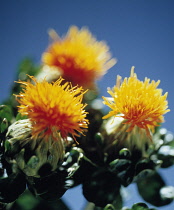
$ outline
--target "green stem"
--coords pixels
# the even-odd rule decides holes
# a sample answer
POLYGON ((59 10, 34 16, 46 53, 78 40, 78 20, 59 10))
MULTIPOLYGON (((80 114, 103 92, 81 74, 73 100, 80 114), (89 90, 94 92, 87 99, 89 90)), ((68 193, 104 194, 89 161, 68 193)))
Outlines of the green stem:
POLYGON ((100 167, 98 165, 94 163, 88 158, 84 155, 83 156, 84 160, 85 160, 91 164, 92 165, 96 167, 100 167))

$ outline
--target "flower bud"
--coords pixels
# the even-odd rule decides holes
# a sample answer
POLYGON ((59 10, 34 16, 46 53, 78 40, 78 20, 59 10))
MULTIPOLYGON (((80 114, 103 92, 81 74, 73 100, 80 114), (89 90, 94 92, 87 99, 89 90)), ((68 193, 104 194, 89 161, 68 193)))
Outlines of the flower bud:
POLYGON ((28 176, 33 176, 38 177, 39 175, 39 171, 45 164, 49 164, 50 166, 50 171, 48 171, 48 173, 55 170, 57 167, 60 161, 63 159, 65 150, 64 147, 63 141, 59 134, 56 134, 60 137, 58 141, 55 141, 50 135, 50 138, 46 141, 42 139, 36 139, 32 138, 31 131, 32 133, 32 127, 31 123, 29 119, 24 119, 26 120, 20 120, 14 123, 10 126, 9 125, 8 131, 6 136, 7 138, 5 144, 5 148, 7 160, 11 163, 16 163, 19 168, 28 176))

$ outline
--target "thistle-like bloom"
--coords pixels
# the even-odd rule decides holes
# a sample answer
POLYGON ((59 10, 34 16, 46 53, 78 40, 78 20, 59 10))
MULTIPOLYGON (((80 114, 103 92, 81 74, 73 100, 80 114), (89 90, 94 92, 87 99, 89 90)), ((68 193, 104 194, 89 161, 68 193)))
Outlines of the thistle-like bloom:
POLYGON ((116 86, 114 86, 113 90, 109 89, 108 92, 112 97, 112 99, 103 97, 104 103, 112 109, 107 115, 103 117, 105 119, 112 116, 120 116, 125 119, 123 123, 129 125, 127 131, 131 131, 134 127, 134 126, 138 126, 140 128, 145 129, 148 136, 150 135, 150 130, 154 131, 154 128, 164 121, 162 116, 171 110, 168 109, 168 103, 166 99, 167 97, 167 92, 162 96, 162 89, 157 88, 160 82, 159 79, 156 83, 153 79, 150 83, 150 79, 145 78, 144 82, 139 80, 138 80, 137 76, 134 72, 134 67, 132 67, 130 77, 124 79, 121 84, 121 78, 119 75, 117 78, 116 86))
POLYGON ((48 141, 50 137, 56 141, 60 139, 60 135, 65 140, 70 133, 75 139, 75 136, 79 136, 79 133, 83 133, 83 129, 87 128, 88 122, 86 118, 86 113, 84 109, 86 105, 82 103, 83 94, 85 93, 81 87, 72 87, 70 83, 67 82, 63 84, 61 84, 64 79, 60 78, 54 83, 49 83, 45 80, 38 82, 35 78, 30 76, 34 83, 28 82, 18 82, 25 86, 24 87, 21 93, 17 96, 19 104, 19 112, 23 115, 27 115, 30 120, 32 124, 32 135, 33 139, 42 138, 48 141))
POLYGON ((80 30, 76 27, 72 26, 69 30, 65 37, 61 39, 54 30, 50 31, 50 34, 53 39, 53 43, 48 47, 47 51, 43 53, 42 60, 44 64, 50 67, 56 67, 60 72, 62 76, 66 81, 70 81, 74 85, 79 85, 85 88, 90 88, 94 87, 94 82, 106 73, 106 71, 110 68, 116 63, 116 59, 111 59, 111 56, 109 52, 109 47, 103 42, 98 42, 87 29, 83 28, 80 30))

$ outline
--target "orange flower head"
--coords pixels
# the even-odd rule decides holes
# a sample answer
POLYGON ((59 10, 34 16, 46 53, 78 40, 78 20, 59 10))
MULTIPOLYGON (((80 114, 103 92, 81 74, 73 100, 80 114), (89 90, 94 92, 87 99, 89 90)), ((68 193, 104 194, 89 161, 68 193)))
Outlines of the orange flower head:
POLYGON ((50 136, 56 140, 60 139, 60 134, 63 139, 66 139, 69 134, 75 138, 75 136, 79 136, 79 133, 83 133, 83 129, 87 128, 88 122, 87 118, 85 120, 87 114, 84 109, 86 105, 82 103, 83 94, 85 93, 81 87, 72 87, 70 83, 67 82, 63 84, 61 84, 64 79, 60 78, 54 83, 49 83, 45 80, 38 82, 34 77, 30 76, 33 82, 27 82, 19 81, 24 87, 21 93, 17 96, 19 104, 19 112, 23 115, 27 115, 30 120, 32 124, 32 136, 34 139, 41 138, 48 140, 50 136))
POLYGON ((51 30, 50 34, 54 42, 48 47, 47 51, 43 53, 42 60, 44 65, 51 67, 56 67, 60 71, 62 76, 66 81, 70 81, 74 85, 79 85, 85 88, 92 88, 94 85, 94 81, 98 79, 105 74, 107 70, 113 66, 116 62, 116 60, 111 58, 109 51, 109 47, 103 42, 98 42, 86 28, 82 28, 80 31, 76 26, 72 26, 66 35, 63 39, 59 38, 55 31, 51 30))
POLYGON ((138 126, 140 128, 145 129, 148 136, 150 135, 150 130, 154 131, 154 128, 164 121, 162 116, 171 110, 168 109, 168 103, 166 99, 167 97, 167 92, 162 96, 162 89, 157 88, 160 82, 160 81, 155 82, 153 79, 150 83, 150 79, 145 78, 144 82, 139 80, 138 80, 137 76, 134 72, 134 67, 132 67, 130 77, 124 79, 121 84, 121 78, 119 75, 117 78, 116 86, 114 86, 113 90, 109 89, 108 92, 112 97, 112 99, 103 97, 104 103, 112 109, 107 115, 103 117, 105 119, 112 116, 121 116, 125 119, 122 123, 130 125, 127 131, 131 131, 134 127, 134 126, 138 126))

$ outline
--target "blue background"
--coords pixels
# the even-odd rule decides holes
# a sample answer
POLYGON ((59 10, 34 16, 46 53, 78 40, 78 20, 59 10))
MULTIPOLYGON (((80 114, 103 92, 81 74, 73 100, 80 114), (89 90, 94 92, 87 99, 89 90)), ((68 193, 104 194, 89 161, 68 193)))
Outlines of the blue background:
MULTIPOLYGON (((141 80, 147 77, 156 80, 161 79, 160 88, 169 93, 168 99, 171 112, 166 114, 164 126, 169 130, 174 132, 173 123, 173 116, 174 112, 173 108, 174 100, 173 94, 174 86, 173 74, 174 68, 174 0, 77 0, 0 0, 0 103, 8 96, 10 87, 13 83, 18 65, 22 59, 28 56, 34 59, 35 63, 40 63, 41 55, 48 45, 48 29, 53 28, 61 35, 66 33, 70 25, 77 25, 78 27, 87 26, 92 33, 96 36, 98 40, 105 40, 110 47, 113 57, 117 58, 118 62, 98 83, 100 89, 101 95, 108 96, 107 91, 108 86, 112 87, 115 83, 116 75, 129 76, 131 66, 135 65, 135 70, 141 80)), ((85 204, 81 191, 81 186, 69 191, 65 194, 64 198, 71 207, 71 210, 82 210, 85 204)), ((137 195, 134 184, 127 188, 130 193, 130 200, 124 204, 130 207, 133 203, 143 201, 137 195)), ((168 185, 174 185, 173 181, 174 167, 160 171, 168 185)), ((169 206, 158 208, 162 210, 170 210, 174 209, 174 203, 169 206)))

